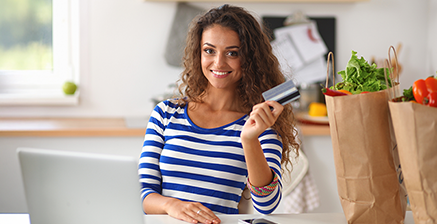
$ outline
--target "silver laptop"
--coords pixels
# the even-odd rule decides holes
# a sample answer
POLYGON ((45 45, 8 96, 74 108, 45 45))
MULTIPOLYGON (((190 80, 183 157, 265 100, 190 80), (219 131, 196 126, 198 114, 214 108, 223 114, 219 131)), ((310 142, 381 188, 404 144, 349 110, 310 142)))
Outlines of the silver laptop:
POLYGON ((140 195, 140 187, 137 170, 137 160, 131 157, 51 150, 44 149, 18 148, 17 151, 21 168, 23 181, 30 219, 32 224, 144 224, 144 214, 142 210, 140 195))

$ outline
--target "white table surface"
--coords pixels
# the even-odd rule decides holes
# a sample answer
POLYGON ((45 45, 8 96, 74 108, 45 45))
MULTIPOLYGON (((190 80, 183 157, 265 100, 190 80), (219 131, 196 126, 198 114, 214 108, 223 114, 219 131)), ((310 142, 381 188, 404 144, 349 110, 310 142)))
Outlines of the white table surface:
MULTIPOLYGON (((228 215, 218 215, 222 222, 222 224, 237 224, 239 219, 258 218, 262 217, 269 220, 276 222, 280 224, 345 224, 347 223, 343 213, 305 213, 303 214, 274 214, 266 216, 262 215, 252 214, 228 215)), ((145 215, 145 224, 186 224, 188 223, 173 218, 167 215, 145 215)), ((0 214, 0 224, 30 224, 29 218, 29 214, 0 214)), ((405 220, 403 224, 414 224, 414 220, 411 211, 407 211, 405 220)))

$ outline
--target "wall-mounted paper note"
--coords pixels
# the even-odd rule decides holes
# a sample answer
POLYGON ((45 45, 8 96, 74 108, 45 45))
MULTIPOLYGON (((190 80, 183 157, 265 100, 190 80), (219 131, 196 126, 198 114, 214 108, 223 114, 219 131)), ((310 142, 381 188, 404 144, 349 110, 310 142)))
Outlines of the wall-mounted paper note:
POLYGON ((287 76, 291 74, 297 86, 303 83, 312 83, 324 80, 326 75, 326 66, 324 63, 324 56, 328 50, 318 31, 317 26, 315 22, 310 22, 310 23, 288 26, 275 29, 274 32, 276 39, 271 42, 273 50, 273 52, 279 60, 282 70, 287 76))
POLYGON ((273 40, 271 43, 273 50, 273 52, 277 57, 281 65, 281 70, 285 71, 289 70, 291 68, 295 69, 299 69, 304 66, 304 63, 298 53, 296 48, 294 47, 292 42, 287 38, 280 38, 273 40))
POLYGON ((273 30, 276 37, 281 39, 285 36, 288 36, 291 41, 292 41, 303 61, 309 63, 318 58, 318 57, 327 53, 327 48, 323 40, 318 32, 316 22, 310 22, 312 23, 294 25, 290 26, 283 27, 273 30))

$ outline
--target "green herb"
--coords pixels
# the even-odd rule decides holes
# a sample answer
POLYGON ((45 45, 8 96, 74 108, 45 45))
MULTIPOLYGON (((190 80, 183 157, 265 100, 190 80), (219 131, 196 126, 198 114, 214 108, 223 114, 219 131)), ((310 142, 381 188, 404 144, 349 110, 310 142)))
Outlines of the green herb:
POLYGON ((403 91, 403 95, 399 97, 393 99, 390 101, 397 102, 409 102, 416 99, 414 99, 413 90, 411 86, 409 89, 404 89, 403 91))
POLYGON ((412 86, 408 89, 404 89, 403 91, 403 95, 406 99, 406 101, 409 101, 414 100, 413 89, 412 91, 412 86))
MULTIPOLYGON (((375 64, 370 65, 364 58, 358 58, 355 51, 352 51, 352 55, 347 65, 345 70, 337 72, 341 75, 343 81, 335 84, 335 89, 339 90, 342 89, 346 90, 354 94, 358 94, 364 91, 374 92, 382 90, 387 89, 384 73, 384 68, 377 68, 377 65, 375 64)), ((390 86, 391 81, 388 77, 388 82, 390 86)), ((389 69, 387 69, 387 74, 389 74, 389 69)))

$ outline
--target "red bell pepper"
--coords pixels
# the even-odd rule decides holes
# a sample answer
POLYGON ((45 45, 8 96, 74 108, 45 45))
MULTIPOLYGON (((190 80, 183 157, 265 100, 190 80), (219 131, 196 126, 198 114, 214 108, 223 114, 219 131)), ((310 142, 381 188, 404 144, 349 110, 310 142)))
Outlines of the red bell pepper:
POLYGON ((432 76, 431 76, 427 78, 426 77, 425 81, 427 88, 428 92, 437 92, 437 79, 432 76))
POLYGON ((420 79, 415 81, 412 87, 413 89, 413 94, 416 101, 421 104, 434 107, 437 107, 437 79, 431 76, 424 80, 425 79, 420 79))
POLYGON ((416 80, 413 85, 413 94, 416 101, 417 102, 423 104, 423 98, 427 96, 429 92, 427 88, 426 83, 424 79, 418 79, 420 80, 416 80))
POLYGON ((433 107, 437 107, 437 91, 435 92, 430 92, 427 97, 424 97, 423 104, 429 106, 433 107))
POLYGON ((347 94, 346 93, 335 90, 330 89, 325 87, 322 87, 322 92, 324 95, 331 96, 338 96, 349 95, 347 94))

